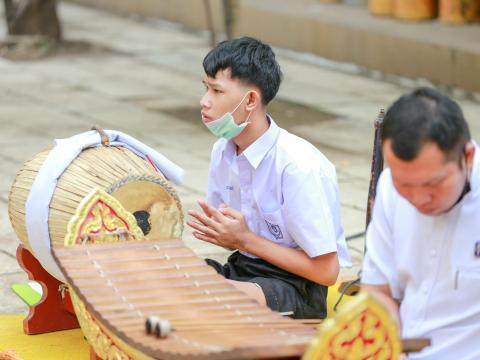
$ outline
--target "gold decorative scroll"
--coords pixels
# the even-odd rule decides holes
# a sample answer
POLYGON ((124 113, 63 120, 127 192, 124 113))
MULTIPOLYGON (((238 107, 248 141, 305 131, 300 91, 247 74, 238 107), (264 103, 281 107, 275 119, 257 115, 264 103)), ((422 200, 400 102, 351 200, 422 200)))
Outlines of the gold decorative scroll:
POLYGON ((333 318, 325 320, 319 327, 317 334, 301 360, 344 360, 365 359, 388 360, 398 359, 401 353, 401 346, 396 325, 387 312, 381 305, 365 293, 361 293, 348 303, 344 305, 338 314, 333 318))
POLYGON ((95 188, 90 194, 85 197, 79 205, 75 214, 69 222, 64 245, 68 246, 76 244, 113 242, 129 240, 141 240, 144 236, 136 221, 135 217, 131 213, 127 212, 117 200, 99 188, 95 188))
POLYGON ((74 308, 84 335, 87 340, 94 350, 97 356, 105 360, 152 360, 151 358, 137 350, 132 348, 123 342, 123 341, 112 334, 106 329, 89 313, 72 288, 70 288, 70 292, 74 308))

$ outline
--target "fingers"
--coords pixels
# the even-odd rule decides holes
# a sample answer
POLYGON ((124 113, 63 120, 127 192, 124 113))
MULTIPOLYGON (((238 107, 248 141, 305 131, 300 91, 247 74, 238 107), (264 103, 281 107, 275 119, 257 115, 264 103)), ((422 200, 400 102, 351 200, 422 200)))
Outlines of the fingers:
POLYGON ((205 200, 201 199, 198 199, 197 202, 202 209, 208 217, 213 217, 213 212, 214 208, 208 204, 205 200))
POLYGON ((219 246, 231 251, 235 250, 237 248, 226 246, 222 244, 214 238, 206 235, 202 233, 197 232, 193 232, 192 234, 196 239, 211 243, 212 244, 219 246))
POLYGON ((189 209, 188 214, 197 220, 202 224, 213 229, 217 229, 218 225, 219 225, 214 219, 201 214, 194 210, 190 210, 189 209))
POLYGON ((214 238, 202 233, 195 231, 192 234, 196 239, 204 241, 217 245, 219 245, 218 243, 214 238))
POLYGON ((187 225, 194 229, 195 230, 204 234, 208 236, 214 237, 218 236, 218 233, 212 228, 201 223, 193 221, 187 221, 187 225))
POLYGON ((188 214, 194 219, 187 221, 187 225, 191 227, 194 231, 192 234, 197 239, 205 241, 227 248, 231 247, 232 239, 234 239, 240 225, 241 230, 245 225, 242 213, 234 209, 228 207, 224 204, 221 203, 218 210, 211 206, 203 200, 198 200, 199 205, 202 209, 204 214, 194 210, 189 210, 188 214))
POLYGON ((233 216, 229 215, 228 211, 226 211, 224 210, 229 208, 228 207, 226 204, 222 203, 219 206, 218 211, 222 214, 229 218, 230 219, 236 219, 233 216))
POLYGON ((207 203, 202 199, 199 199, 198 202, 199 205, 207 216, 214 219, 219 222, 223 222, 224 218, 220 212, 212 206, 207 203))
POLYGON ((224 215, 234 219, 240 219, 242 215, 242 213, 232 208, 226 207, 221 207, 220 209, 219 207, 219 212, 224 215))

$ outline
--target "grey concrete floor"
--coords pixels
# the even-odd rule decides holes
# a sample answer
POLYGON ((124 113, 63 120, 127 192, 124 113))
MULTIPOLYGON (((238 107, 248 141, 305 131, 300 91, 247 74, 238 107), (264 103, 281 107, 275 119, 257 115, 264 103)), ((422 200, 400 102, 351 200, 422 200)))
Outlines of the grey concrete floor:
MULTIPOLYGON (((126 132, 161 152, 186 170, 185 184, 177 188, 185 210, 195 207, 196 200, 204 195, 210 151, 215 138, 197 121, 179 115, 199 109, 199 100, 203 93, 201 61, 209 49, 207 34, 190 32, 169 23, 120 17, 97 10, 61 3, 60 10, 65 38, 69 40, 82 40, 103 48, 96 51, 62 55, 41 60, 14 62, 0 58, 0 313, 26 312, 26 307, 11 293, 11 283, 26 281, 27 277, 17 264, 14 254, 19 241, 9 223, 7 210, 9 189, 16 173, 24 161, 51 144, 53 139, 67 137, 90 129, 93 124, 126 132)), ((380 108, 385 108, 409 87, 336 70, 334 66, 322 66, 290 51, 278 49, 277 53, 285 78, 278 96, 279 100, 318 112, 318 122, 309 111, 309 120, 298 119, 280 106, 275 120, 290 131, 311 141, 333 161, 337 168, 340 187, 342 217, 347 236, 363 231, 373 134, 373 122, 380 108)), ((197 241, 186 227, 183 240, 200 255, 224 259, 227 253, 217 247, 197 241)), ((477 138, 480 133, 480 103, 458 98, 477 138)), ((348 243, 355 261, 353 269, 346 269, 343 273, 354 273, 358 270, 363 250, 363 236, 348 243)), ((3 16, 0 16, 0 38, 4 36, 3 16)))

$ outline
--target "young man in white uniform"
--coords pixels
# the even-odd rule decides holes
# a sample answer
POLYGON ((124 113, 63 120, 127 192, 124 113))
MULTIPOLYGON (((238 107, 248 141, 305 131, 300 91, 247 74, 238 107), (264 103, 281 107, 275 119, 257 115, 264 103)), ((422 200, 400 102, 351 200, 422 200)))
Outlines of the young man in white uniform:
POLYGON ((198 202, 204 213, 189 210, 193 219, 186 223, 194 229, 193 235, 198 239, 237 251, 232 254, 225 266, 207 258, 208 263, 232 282, 235 286, 269 307, 280 312, 291 312, 296 318, 322 318, 326 316, 326 304, 327 286, 336 283, 340 264, 349 265, 350 261, 340 220, 340 211, 335 167, 308 142, 280 128, 266 112, 266 105, 276 96, 281 80, 281 71, 271 47, 249 36, 221 43, 206 55, 203 64, 205 72, 204 83, 207 91, 201 100, 202 122, 220 139, 215 143, 211 156, 207 200, 198 202))
POLYGON ((426 337, 432 339, 432 345, 419 353, 409 355, 409 359, 480 359, 480 154, 476 145, 471 139, 468 126, 459 107, 454 101, 432 89, 422 88, 402 97, 393 104, 385 116, 383 128, 383 152, 389 167, 383 172, 379 181, 372 220, 367 232, 367 252, 364 260, 362 276, 363 289, 378 297, 398 320, 403 338, 426 337))

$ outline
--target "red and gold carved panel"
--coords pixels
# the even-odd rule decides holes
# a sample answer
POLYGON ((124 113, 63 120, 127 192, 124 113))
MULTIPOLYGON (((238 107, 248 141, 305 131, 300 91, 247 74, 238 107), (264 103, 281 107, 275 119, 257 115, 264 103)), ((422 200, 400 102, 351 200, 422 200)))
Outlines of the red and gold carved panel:
POLYGON ((78 244, 83 244, 88 242, 97 243, 114 242, 128 240, 140 240, 144 237, 141 230, 138 226, 135 218, 132 214, 126 211, 116 199, 110 196, 102 190, 97 188, 89 195, 85 198, 79 206, 75 215, 68 224, 68 230, 65 239, 65 245, 68 246, 78 244))
POLYGON ((401 353, 401 346, 396 325, 387 312, 381 305, 364 292, 344 306, 336 316, 323 322, 320 326, 317 334, 302 360, 332 360, 361 359, 394 360, 398 359, 401 353))

